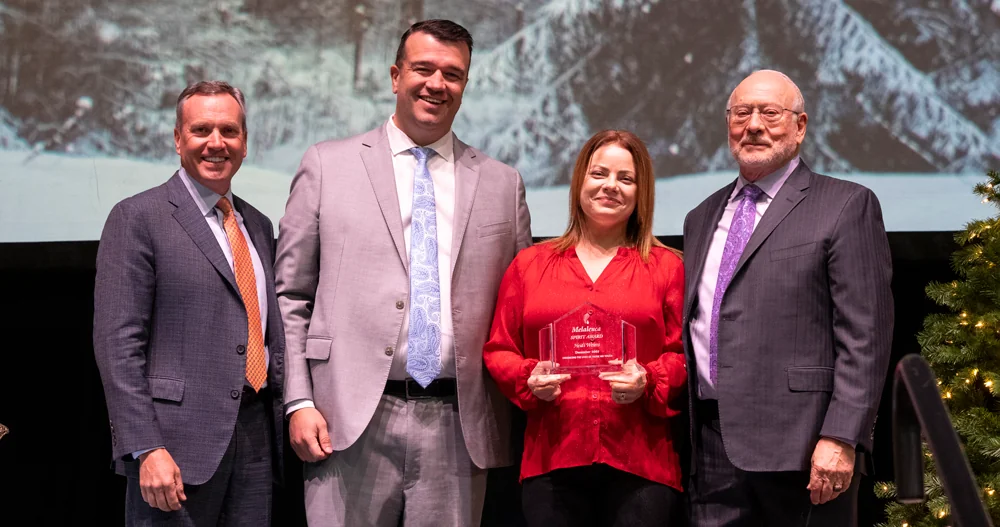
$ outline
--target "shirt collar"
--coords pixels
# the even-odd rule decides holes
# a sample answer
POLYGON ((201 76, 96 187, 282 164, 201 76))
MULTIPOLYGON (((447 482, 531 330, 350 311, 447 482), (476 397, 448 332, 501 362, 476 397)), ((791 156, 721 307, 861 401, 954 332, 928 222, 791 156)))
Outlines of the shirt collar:
MULTIPOLYGON (((757 186, 771 199, 773 199, 784 183, 799 164, 800 157, 796 156, 787 164, 753 183, 757 186)), ((749 183, 741 174, 738 178, 737 183, 729 200, 735 199, 741 189, 749 183)))
MULTIPOLYGON (((219 200, 223 197, 201 184, 187 173, 183 167, 181 167, 179 173, 182 181, 204 217, 214 213, 214 210, 219 200)), ((231 189, 226 192, 225 196, 235 208, 233 201, 233 195, 231 189)))
MULTIPOLYGON (((387 123, 386 128, 390 149, 394 157, 408 151, 414 147, 419 146, 401 130, 395 124, 391 116, 387 123)), ((434 150, 438 156, 450 163, 454 161, 454 145, 453 132, 449 130, 446 134, 432 144, 425 146, 434 150)))

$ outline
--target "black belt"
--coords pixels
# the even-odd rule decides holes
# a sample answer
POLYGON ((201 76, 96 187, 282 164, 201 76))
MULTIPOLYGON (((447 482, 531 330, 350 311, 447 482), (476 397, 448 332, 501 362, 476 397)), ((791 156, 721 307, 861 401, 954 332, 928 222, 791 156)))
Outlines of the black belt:
POLYGON ((704 421, 719 420, 719 412, 718 401, 713 399, 706 399, 704 400, 695 398, 694 403, 694 409, 698 419, 704 421))
POLYGON ((388 380, 385 386, 384 394, 407 399, 432 398, 439 398, 453 396, 456 394, 456 383, 455 379, 445 378, 433 380, 426 388, 422 387, 413 379, 408 379, 404 381, 394 380, 388 380))

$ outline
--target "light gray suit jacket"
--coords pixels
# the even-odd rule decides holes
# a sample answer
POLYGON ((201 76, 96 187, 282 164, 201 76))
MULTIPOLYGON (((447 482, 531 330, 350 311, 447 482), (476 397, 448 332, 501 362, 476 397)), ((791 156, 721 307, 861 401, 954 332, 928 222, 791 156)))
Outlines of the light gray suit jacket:
MULTIPOLYGON (((177 173, 164 184, 124 200, 114 206, 105 225, 98 250, 95 290, 94 349, 106 396, 111 428, 112 452, 118 472, 137 476, 137 463, 128 462, 133 452, 164 445, 179 467, 185 484, 203 484, 214 474, 233 436, 245 378, 247 333, 247 314, 232 270, 206 220, 177 173)), ((264 337, 269 352, 268 383, 274 395, 275 477, 281 479, 282 414, 283 332, 275 297, 272 264, 275 244, 271 224, 267 217, 235 195, 232 206, 243 216, 245 226, 263 265, 267 290, 268 316, 264 337)))
MULTIPOLYGON (((355 442, 370 423, 387 380, 409 297, 408 263, 391 154, 384 126, 358 136, 316 144, 306 152, 291 186, 285 216, 281 219, 275 272, 278 298, 286 329, 288 367, 284 400, 311 399, 326 419, 334 450, 344 450, 355 442)), ((455 139, 456 198, 452 255, 452 311, 459 411, 467 448, 474 463, 481 468, 511 465, 509 404, 485 372, 482 362, 483 347, 491 325, 500 279, 517 252, 531 244, 530 221, 521 177, 514 169, 455 139)))
MULTIPOLYGON (((808 471, 813 450, 820 435, 845 439, 870 452, 874 422, 888 368, 893 327, 893 303, 890 289, 891 257, 877 197, 863 186, 813 173, 802 161, 769 205, 749 240, 723 298, 718 329, 718 366, 717 389, 721 427, 726 453, 734 465, 746 471, 808 471)), ((696 296, 709 245, 735 182, 713 194, 688 214, 684 224, 685 276, 684 341, 688 364, 695 364, 688 326, 698 302, 713 302, 696 296)), ((697 395, 697 368, 688 367, 691 398, 697 395)))

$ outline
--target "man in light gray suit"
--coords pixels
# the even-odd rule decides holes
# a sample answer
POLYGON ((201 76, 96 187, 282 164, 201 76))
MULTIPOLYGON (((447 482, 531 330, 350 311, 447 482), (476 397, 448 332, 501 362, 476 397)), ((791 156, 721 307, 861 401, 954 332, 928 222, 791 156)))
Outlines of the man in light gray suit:
POLYGON ((890 255, 878 200, 867 187, 813 173, 798 156, 808 121, 803 96, 786 75, 768 70, 753 73, 736 87, 727 105, 728 142, 741 170, 738 179, 712 195, 687 215, 684 228, 686 286, 684 332, 692 405, 693 474, 689 486, 694 526, 742 525, 839 526, 856 524, 860 460, 871 448, 872 432, 889 359, 893 321, 890 255))
POLYGON ((95 291, 94 350, 103 382, 111 425, 112 453, 118 472, 127 476, 126 515, 127 525, 269 525, 273 484, 281 476, 283 331, 274 288, 272 269, 275 246, 271 223, 264 215, 232 193, 231 182, 246 155, 246 117, 243 93, 222 81, 190 85, 178 98, 175 144, 182 168, 163 184, 115 204, 104 227, 98 251, 95 291))
POLYGON ((482 351, 489 332, 500 279, 517 252, 532 243, 521 175, 457 139, 451 130, 468 78, 473 39, 464 28, 450 21, 432 20, 415 23, 402 37, 391 73, 396 112, 384 125, 353 138, 319 143, 308 150, 295 177, 279 233, 276 282, 288 340, 288 374, 285 394, 292 447, 304 462, 306 514, 312 525, 478 525, 481 518, 487 469, 511 464, 509 405, 483 369, 482 351))

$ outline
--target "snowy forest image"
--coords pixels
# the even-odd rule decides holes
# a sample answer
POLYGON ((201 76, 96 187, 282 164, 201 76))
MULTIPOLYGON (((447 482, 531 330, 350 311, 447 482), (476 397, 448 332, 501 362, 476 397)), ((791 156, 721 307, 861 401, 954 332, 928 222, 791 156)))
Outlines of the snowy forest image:
POLYGON ((113 203, 166 180, 179 165, 172 141, 176 97, 189 82, 221 78, 243 89, 247 96, 249 153, 233 189, 276 221, 282 216, 289 185, 302 154, 314 142, 353 135, 383 124, 395 107, 388 70, 401 34, 410 23, 425 18, 450 18, 470 29, 475 41, 469 84, 454 129, 460 139, 519 169, 526 183, 535 236, 558 235, 565 227, 570 166, 589 135, 604 128, 624 128, 639 134, 653 154, 657 179, 656 235, 679 234, 684 213, 737 174, 726 142, 725 105, 732 88, 751 71, 764 68, 783 70, 802 88, 810 121, 801 156, 814 170, 864 183, 879 195, 889 230, 955 230, 981 211, 969 190, 988 168, 1000 168, 1000 0, 232 0, 0 0, 0 241, 95 240, 113 203))

